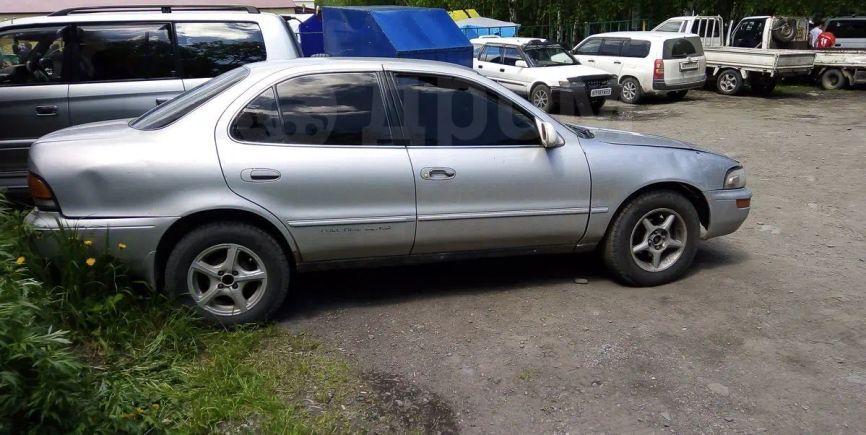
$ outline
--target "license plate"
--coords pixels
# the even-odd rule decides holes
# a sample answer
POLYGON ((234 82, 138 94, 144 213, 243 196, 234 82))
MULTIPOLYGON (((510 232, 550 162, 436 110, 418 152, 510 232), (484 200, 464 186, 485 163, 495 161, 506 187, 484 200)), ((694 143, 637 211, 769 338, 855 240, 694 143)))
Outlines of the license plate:
POLYGON ((680 63, 680 71, 687 71, 694 70, 698 69, 698 65, 699 66, 697 62, 693 62, 691 63, 680 63))
POLYGON ((608 96, 612 95, 612 89, 610 88, 602 88, 598 89, 595 89, 590 91, 590 97, 608 96))

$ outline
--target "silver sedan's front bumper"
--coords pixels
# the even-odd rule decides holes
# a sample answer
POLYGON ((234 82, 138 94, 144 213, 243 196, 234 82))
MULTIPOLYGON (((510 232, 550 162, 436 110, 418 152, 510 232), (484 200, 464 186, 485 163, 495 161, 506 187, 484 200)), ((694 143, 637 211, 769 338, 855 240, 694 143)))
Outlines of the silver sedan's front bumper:
POLYGON ((750 202, 752 195, 750 188, 743 188, 741 189, 736 189, 709 191, 704 193, 708 202, 710 214, 709 225, 702 237, 703 239, 707 239, 725 235, 735 232, 742 224, 746 219, 750 210, 750 202))
POLYGON ((171 217, 129 218, 91 218, 69 219, 56 212, 44 212, 36 210, 27 215, 26 222, 42 235, 34 240, 35 248, 40 255, 51 257, 58 254, 58 238, 60 231, 68 231, 76 235, 81 240, 89 240, 93 242, 93 249, 109 253, 128 265, 132 274, 146 279, 154 287, 156 282, 155 269, 155 261, 157 246, 163 234, 177 218, 171 217))

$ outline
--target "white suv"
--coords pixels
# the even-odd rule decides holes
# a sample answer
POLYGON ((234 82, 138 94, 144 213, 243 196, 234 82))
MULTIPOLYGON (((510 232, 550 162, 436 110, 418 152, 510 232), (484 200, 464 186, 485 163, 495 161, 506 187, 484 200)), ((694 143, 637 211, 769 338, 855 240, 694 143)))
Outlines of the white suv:
POLYGON ((499 83, 518 94, 527 97, 535 106, 547 112, 551 112, 558 103, 562 111, 583 114, 596 114, 603 105, 607 97, 612 96, 617 88, 616 76, 596 68, 582 65, 566 50, 558 44, 537 38, 517 38, 482 37, 470 41, 474 47, 473 68, 478 72, 499 83))
POLYGON ((677 100, 682 99, 689 90, 702 87, 706 80, 706 62, 700 37, 692 34, 661 32, 613 32, 594 35, 587 38, 575 47, 572 53, 580 62, 601 69, 618 76, 621 87, 620 98, 623 102, 634 104, 639 102, 645 94, 666 94, 671 98, 677 100))

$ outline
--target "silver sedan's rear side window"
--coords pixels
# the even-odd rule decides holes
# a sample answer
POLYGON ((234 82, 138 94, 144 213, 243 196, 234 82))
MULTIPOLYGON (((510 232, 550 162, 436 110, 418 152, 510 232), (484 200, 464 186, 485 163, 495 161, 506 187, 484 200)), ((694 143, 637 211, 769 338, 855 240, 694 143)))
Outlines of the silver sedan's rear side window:
POLYGON ((131 122, 129 126, 141 130, 156 130, 169 125, 245 78, 250 73, 246 67, 240 67, 218 76, 197 87, 183 93, 169 101, 150 110, 131 122))

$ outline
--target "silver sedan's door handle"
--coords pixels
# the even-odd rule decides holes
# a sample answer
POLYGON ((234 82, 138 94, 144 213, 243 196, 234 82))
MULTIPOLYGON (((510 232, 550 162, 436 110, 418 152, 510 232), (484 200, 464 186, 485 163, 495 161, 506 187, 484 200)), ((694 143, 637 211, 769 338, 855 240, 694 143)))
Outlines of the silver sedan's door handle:
POLYGON ((248 182, 269 182, 278 180, 281 176, 280 172, 274 169, 260 168, 250 168, 242 170, 241 174, 241 180, 248 182))
POLYGON ((36 116, 42 117, 49 116, 56 116, 58 113, 58 106, 54 105, 43 105, 39 106, 36 106, 35 109, 36 116))
POLYGON ((428 167, 422 169, 420 174, 422 179, 429 180, 447 180, 452 179, 456 176, 456 172, 454 169, 445 167, 428 167))
POLYGON ((170 98, 172 97, 158 97, 160 98, 156 98, 155 101, 157 106, 162 104, 172 99, 170 98))

